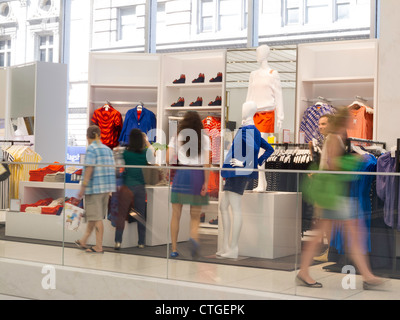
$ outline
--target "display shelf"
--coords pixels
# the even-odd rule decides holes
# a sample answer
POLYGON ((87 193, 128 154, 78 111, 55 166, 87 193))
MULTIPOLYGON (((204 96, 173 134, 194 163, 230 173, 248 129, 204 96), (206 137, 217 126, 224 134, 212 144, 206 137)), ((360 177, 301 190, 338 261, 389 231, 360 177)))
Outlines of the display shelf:
POLYGON ((222 106, 200 106, 194 107, 188 106, 184 106, 182 107, 165 107, 164 110, 167 111, 177 112, 182 111, 189 111, 208 112, 222 112, 222 106))
POLYGON ((344 83, 342 84, 350 83, 371 82, 375 81, 374 77, 364 76, 366 77, 342 77, 344 78, 339 77, 335 77, 317 78, 306 78, 302 80, 303 82, 308 83, 313 83, 318 84, 318 83, 322 84, 337 83, 344 83))
MULTIPOLYGON (((6 211, 6 236, 18 237, 54 241, 63 241, 71 243, 83 236, 86 228, 86 223, 82 222, 76 231, 70 230, 66 227, 65 220, 66 219, 64 210, 59 216, 51 215, 6 211)), ((153 246, 169 243, 169 227, 172 209, 171 204, 168 200, 169 194, 169 187, 154 187, 148 186, 146 189, 148 202, 147 211, 146 240, 146 245, 153 246), (167 204, 165 210, 159 210, 167 204)), ((54 199, 67 196, 76 196, 81 184, 74 183, 46 182, 38 182, 24 181, 20 182, 21 196, 21 204, 34 203, 38 200, 51 197, 54 199)), ((138 242, 137 223, 130 223, 126 222, 121 247, 124 248, 137 246, 138 242)), ((190 234, 190 218, 189 207, 183 209, 180 232, 178 238, 179 242, 189 240, 190 234)), ((115 239, 115 228, 108 219, 104 219, 104 229, 103 246, 113 247, 115 239)), ((95 244, 95 238, 93 234, 89 239, 88 244, 95 244)))
POLYGON ((168 88, 179 88, 177 89, 186 88, 194 88, 201 89, 218 88, 222 88, 223 84, 222 82, 212 82, 214 83, 206 82, 206 81, 203 83, 188 83, 180 84, 182 83, 176 84, 169 84, 165 86, 168 88))
MULTIPOLYGON (((352 104, 359 96, 367 100, 366 105, 377 110, 378 84, 378 42, 375 38, 366 40, 354 40, 334 42, 327 42, 304 44, 299 44, 297 56, 298 62, 296 93, 296 115, 295 138, 298 143, 300 137, 299 132, 300 124, 305 110, 315 101, 322 97, 329 101, 328 103, 334 106, 342 106, 352 104)), ((376 131, 377 117, 373 116, 373 139, 376 140, 376 131)))

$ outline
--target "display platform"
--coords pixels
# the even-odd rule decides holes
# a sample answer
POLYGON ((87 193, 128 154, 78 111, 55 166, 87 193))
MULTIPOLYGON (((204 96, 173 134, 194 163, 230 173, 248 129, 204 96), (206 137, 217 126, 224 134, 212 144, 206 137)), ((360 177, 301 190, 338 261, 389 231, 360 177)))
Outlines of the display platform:
MULTIPOLYGON (((86 223, 80 223, 78 230, 69 230, 66 225, 63 212, 60 216, 7 211, 5 236, 54 241, 63 241, 71 243, 83 236, 86 228, 86 223)), ((150 187, 146 187, 148 203, 147 211, 146 242, 146 246, 155 246, 169 243, 169 223, 171 215, 171 205, 169 199, 169 187, 150 187)), ((74 183, 68 184, 60 183, 38 182, 31 182, 28 181, 20 183, 21 197, 21 203, 33 203, 43 198, 50 197, 55 198, 64 197, 64 189, 65 191, 65 196, 76 196, 80 186, 74 183)), ((130 223, 126 222, 121 245, 122 248, 134 247, 138 245, 137 222, 130 223)), ((190 231, 190 216, 188 207, 184 205, 181 221, 181 226, 178 238, 179 242, 188 240, 190 231)), ((115 228, 108 219, 104 219, 104 225, 103 246, 113 247, 115 243, 115 228)), ((95 236, 94 232, 89 239, 88 244, 95 244, 95 236)))
MULTIPOLYGON (((242 198, 242 227, 239 240, 239 256, 273 259, 289 256, 300 252, 301 244, 301 208, 302 198, 301 193, 291 192, 260 192, 246 191, 242 198)), ((219 233, 218 244, 218 248, 222 248, 223 231, 219 233)))

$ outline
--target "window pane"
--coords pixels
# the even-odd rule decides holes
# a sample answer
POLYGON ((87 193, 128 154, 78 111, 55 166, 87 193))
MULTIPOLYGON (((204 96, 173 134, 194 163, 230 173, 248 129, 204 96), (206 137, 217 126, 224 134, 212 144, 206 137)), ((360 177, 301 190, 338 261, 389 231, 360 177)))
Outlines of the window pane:
POLYGON ((299 9, 288 9, 287 12, 287 24, 298 24, 299 22, 299 9))
POLYGON ((213 1, 211 0, 202 0, 201 3, 201 8, 202 16, 212 16, 214 12, 213 3, 213 1))
POLYGON ((52 62, 53 60, 53 49, 49 49, 48 52, 48 58, 47 62, 52 62))
POLYGON ((202 32, 208 32, 212 31, 213 20, 212 17, 203 17, 202 20, 202 32))
POLYGON ((50 36, 48 37, 49 41, 49 45, 53 45, 53 36, 50 36))
POLYGON ((5 50, 5 47, 6 41, 0 41, 0 50, 5 50))
POLYGON ((11 54, 9 51, 7 54, 7 66, 10 66, 11 64, 11 54))
POLYGON ((40 46, 46 45, 46 36, 41 36, 40 39, 40 46))
POLYGON ((40 52, 40 61, 46 61, 46 51, 45 49, 41 49, 40 52))
POLYGON ((5 65, 5 55, 4 53, 0 53, 0 66, 4 67, 5 65))
POLYGON ((351 18, 350 17, 350 5, 348 4, 338 4, 337 7, 337 20, 342 20, 351 18))

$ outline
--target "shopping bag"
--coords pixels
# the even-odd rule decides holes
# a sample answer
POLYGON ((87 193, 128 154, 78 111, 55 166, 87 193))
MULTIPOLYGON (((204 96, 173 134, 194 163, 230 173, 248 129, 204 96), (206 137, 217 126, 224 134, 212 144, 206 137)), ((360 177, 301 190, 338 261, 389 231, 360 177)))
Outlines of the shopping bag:
POLYGON ((79 227, 84 216, 85 210, 81 208, 70 203, 65 203, 66 228, 69 230, 76 231, 77 231, 79 227))

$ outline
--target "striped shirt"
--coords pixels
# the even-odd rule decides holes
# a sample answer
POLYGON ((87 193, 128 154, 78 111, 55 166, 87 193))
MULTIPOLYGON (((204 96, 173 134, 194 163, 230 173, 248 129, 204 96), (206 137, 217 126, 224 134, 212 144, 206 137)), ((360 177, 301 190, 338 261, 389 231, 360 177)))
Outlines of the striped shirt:
MULTIPOLYGON (((94 141, 88 146, 85 157, 85 165, 94 166, 93 174, 85 190, 85 194, 95 194, 111 192, 116 192, 116 171, 113 155, 111 149, 100 142, 94 141)), ((82 179, 84 176, 85 166, 83 170, 82 179)))
POLYGON ((319 130, 319 120, 323 115, 328 114, 333 114, 337 111, 332 106, 324 103, 325 104, 318 104, 308 107, 304 112, 302 120, 300 124, 300 131, 305 132, 305 143, 311 142, 314 137, 317 140, 323 140, 323 137, 319 130))

